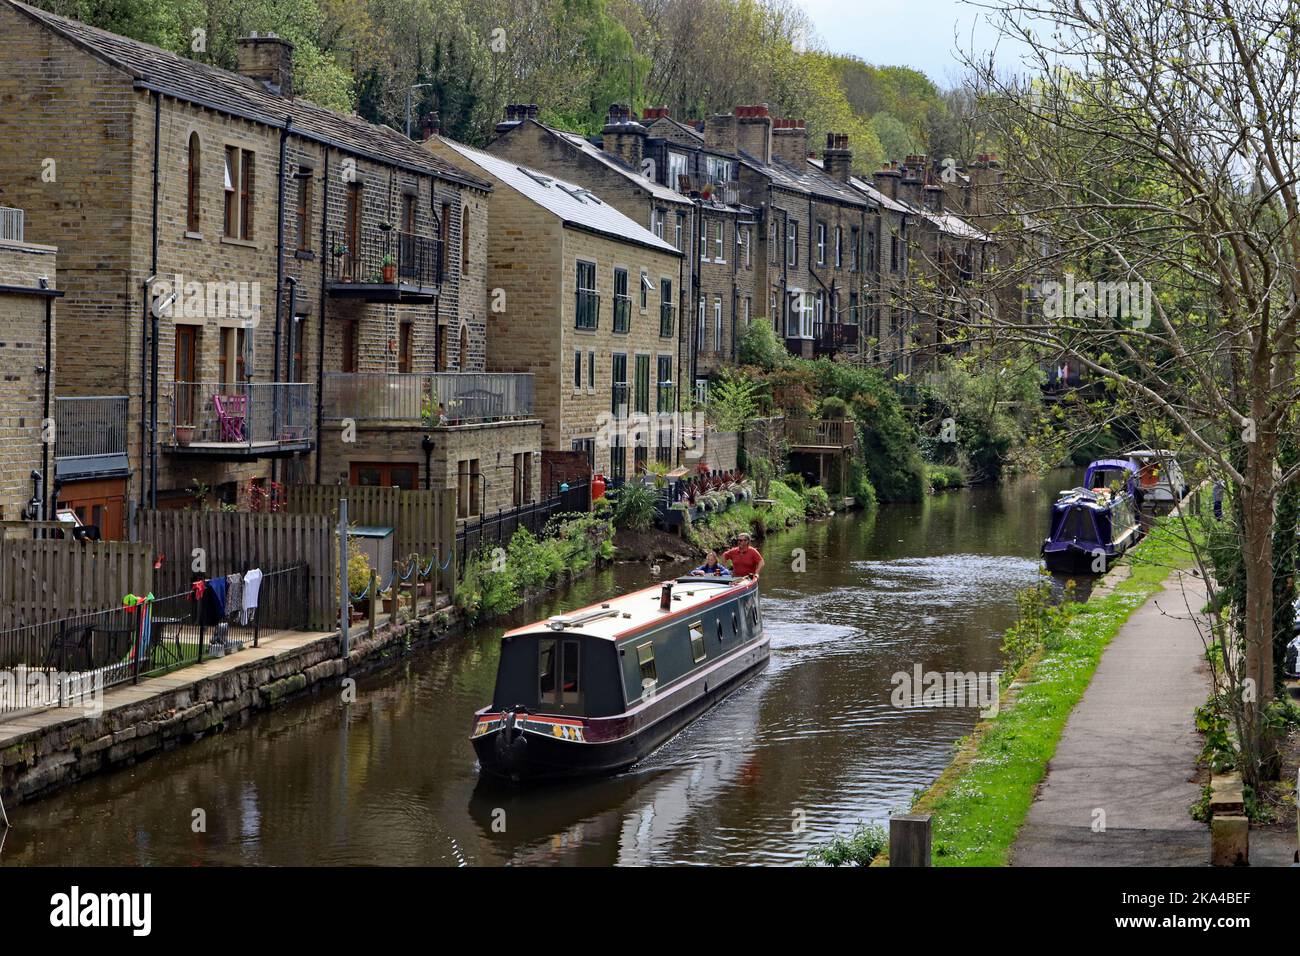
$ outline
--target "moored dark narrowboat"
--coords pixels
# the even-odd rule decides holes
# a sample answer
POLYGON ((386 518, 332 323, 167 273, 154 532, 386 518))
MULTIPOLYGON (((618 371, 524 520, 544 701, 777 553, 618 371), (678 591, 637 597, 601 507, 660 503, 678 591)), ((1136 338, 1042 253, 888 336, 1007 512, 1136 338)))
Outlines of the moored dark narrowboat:
POLYGON ((1053 504, 1048 538, 1044 540, 1041 551, 1046 568, 1052 573, 1073 574, 1103 573, 1140 538, 1140 525, 1134 497, 1134 480, 1138 468, 1131 462, 1119 459, 1103 459, 1091 463, 1085 472, 1084 486, 1063 492, 1053 504))
POLYGON ((704 578, 691 575, 504 633, 492 704, 476 713, 471 739, 483 772, 514 780, 616 772, 636 763, 766 666, 770 645, 763 632, 757 578, 704 578))

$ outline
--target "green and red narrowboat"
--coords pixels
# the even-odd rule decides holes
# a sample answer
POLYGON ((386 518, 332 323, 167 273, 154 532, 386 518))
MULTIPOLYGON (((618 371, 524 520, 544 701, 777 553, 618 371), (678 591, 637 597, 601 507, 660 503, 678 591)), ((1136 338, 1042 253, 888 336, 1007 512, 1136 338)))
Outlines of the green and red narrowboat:
POLYGON ((770 645, 763 633, 757 578, 720 579, 691 576, 676 579, 567 614, 509 631, 501 637, 501 653, 492 705, 476 712, 471 739, 483 772, 513 780, 618 772, 636 763, 765 667, 770 645))

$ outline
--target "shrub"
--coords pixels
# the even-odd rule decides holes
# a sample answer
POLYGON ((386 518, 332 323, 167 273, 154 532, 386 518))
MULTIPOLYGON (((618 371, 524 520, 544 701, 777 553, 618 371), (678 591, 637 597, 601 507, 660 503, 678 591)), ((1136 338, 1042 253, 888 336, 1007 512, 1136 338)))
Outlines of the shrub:
POLYGON ((820 407, 820 417, 825 420, 842 420, 848 416, 848 403, 837 395, 828 395, 821 400, 820 407))
POLYGON ((966 478, 961 469, 954 466, 944 465, 926 465, 926 477, 929 489, 936 492, 963 487, 966 483, 966 478))
POLYGON ((657 496, 654 489, 636 482, 626 484, 618 490, 613 512, 614 527, 637 531, 646 530, 652 525, 656 511, 657 496))
POLYGON ((850 835, 837 837, 828 842, 809 851, 805 861, 807 865, 820 865, 837 866, 846 865, 867 866, 888 846, 888 834, 881 825, 861 825, 850 835))
POLYGON ((804 497, 805 514, 810 517, 823 517, 829 515, 833 511, 828 494, 825 489, 819 486, 808 488, 804 497))
POLYGON ((789 363, 790 356, 768 319, 755 317, 741 332, 737 340, 737 357, 740 364, 756 366, 764 371, 771 371, 789 363))

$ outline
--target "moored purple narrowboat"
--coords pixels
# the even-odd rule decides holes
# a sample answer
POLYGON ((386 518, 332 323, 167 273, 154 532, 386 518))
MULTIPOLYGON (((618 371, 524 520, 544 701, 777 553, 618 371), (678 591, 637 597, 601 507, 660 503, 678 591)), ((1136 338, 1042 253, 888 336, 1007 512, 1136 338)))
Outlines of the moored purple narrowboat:
POLYGON ((1102 459, 1091 463, 1085 472, 1084 485, 1062 493, 1052 505, 1050 530, 1041 550, 1045 565, 1050 572, 1068 574, 1102 574, 1139 539, 1140 525, 1134 497, 1134 482, 1137 470, 1132 462, 1120 459, 1102 459))
POLYGON ((476 713, 471 739, 483 772, 513 780, 609 773, 631 766, 763 669, 769 658, 769 643, 763 632, 757 578, 720 579, 690 576, 680 578, 504 633, 492 704, 476 713))

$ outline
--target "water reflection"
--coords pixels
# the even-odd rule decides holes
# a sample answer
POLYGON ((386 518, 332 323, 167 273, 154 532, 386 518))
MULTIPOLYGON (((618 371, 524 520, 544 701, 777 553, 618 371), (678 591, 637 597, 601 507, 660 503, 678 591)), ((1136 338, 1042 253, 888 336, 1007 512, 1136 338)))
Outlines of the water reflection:
POLYGON ((472 711, 491 697, 501 628, 651 582, 644 564, 610 568, 512 619, 417 653, 392 670, 360 679, 357 704, 325 691, 231 730, 17 809, 0 864, 197 864, 586 865, 666 863, 788 863, 800 860, 811 845, 903 806, 947 764, 953 741, 970 731, 975 709, 898 710, 890 705, 891 675, 919 663, 927 670, 987 671, 997 669, 999 634, 1012 619, 1015 591, 1034 580, 1049 498, 1057 484, 1024 482, 993 489, 975 489, 795 529, 764 542, 764 621, 773 641, 768 670, 629 772, 618 777, 521 789, 479 779, 467 737, 472 711), (204 810, 207 832, 193 832, 194 810, 204 810))

